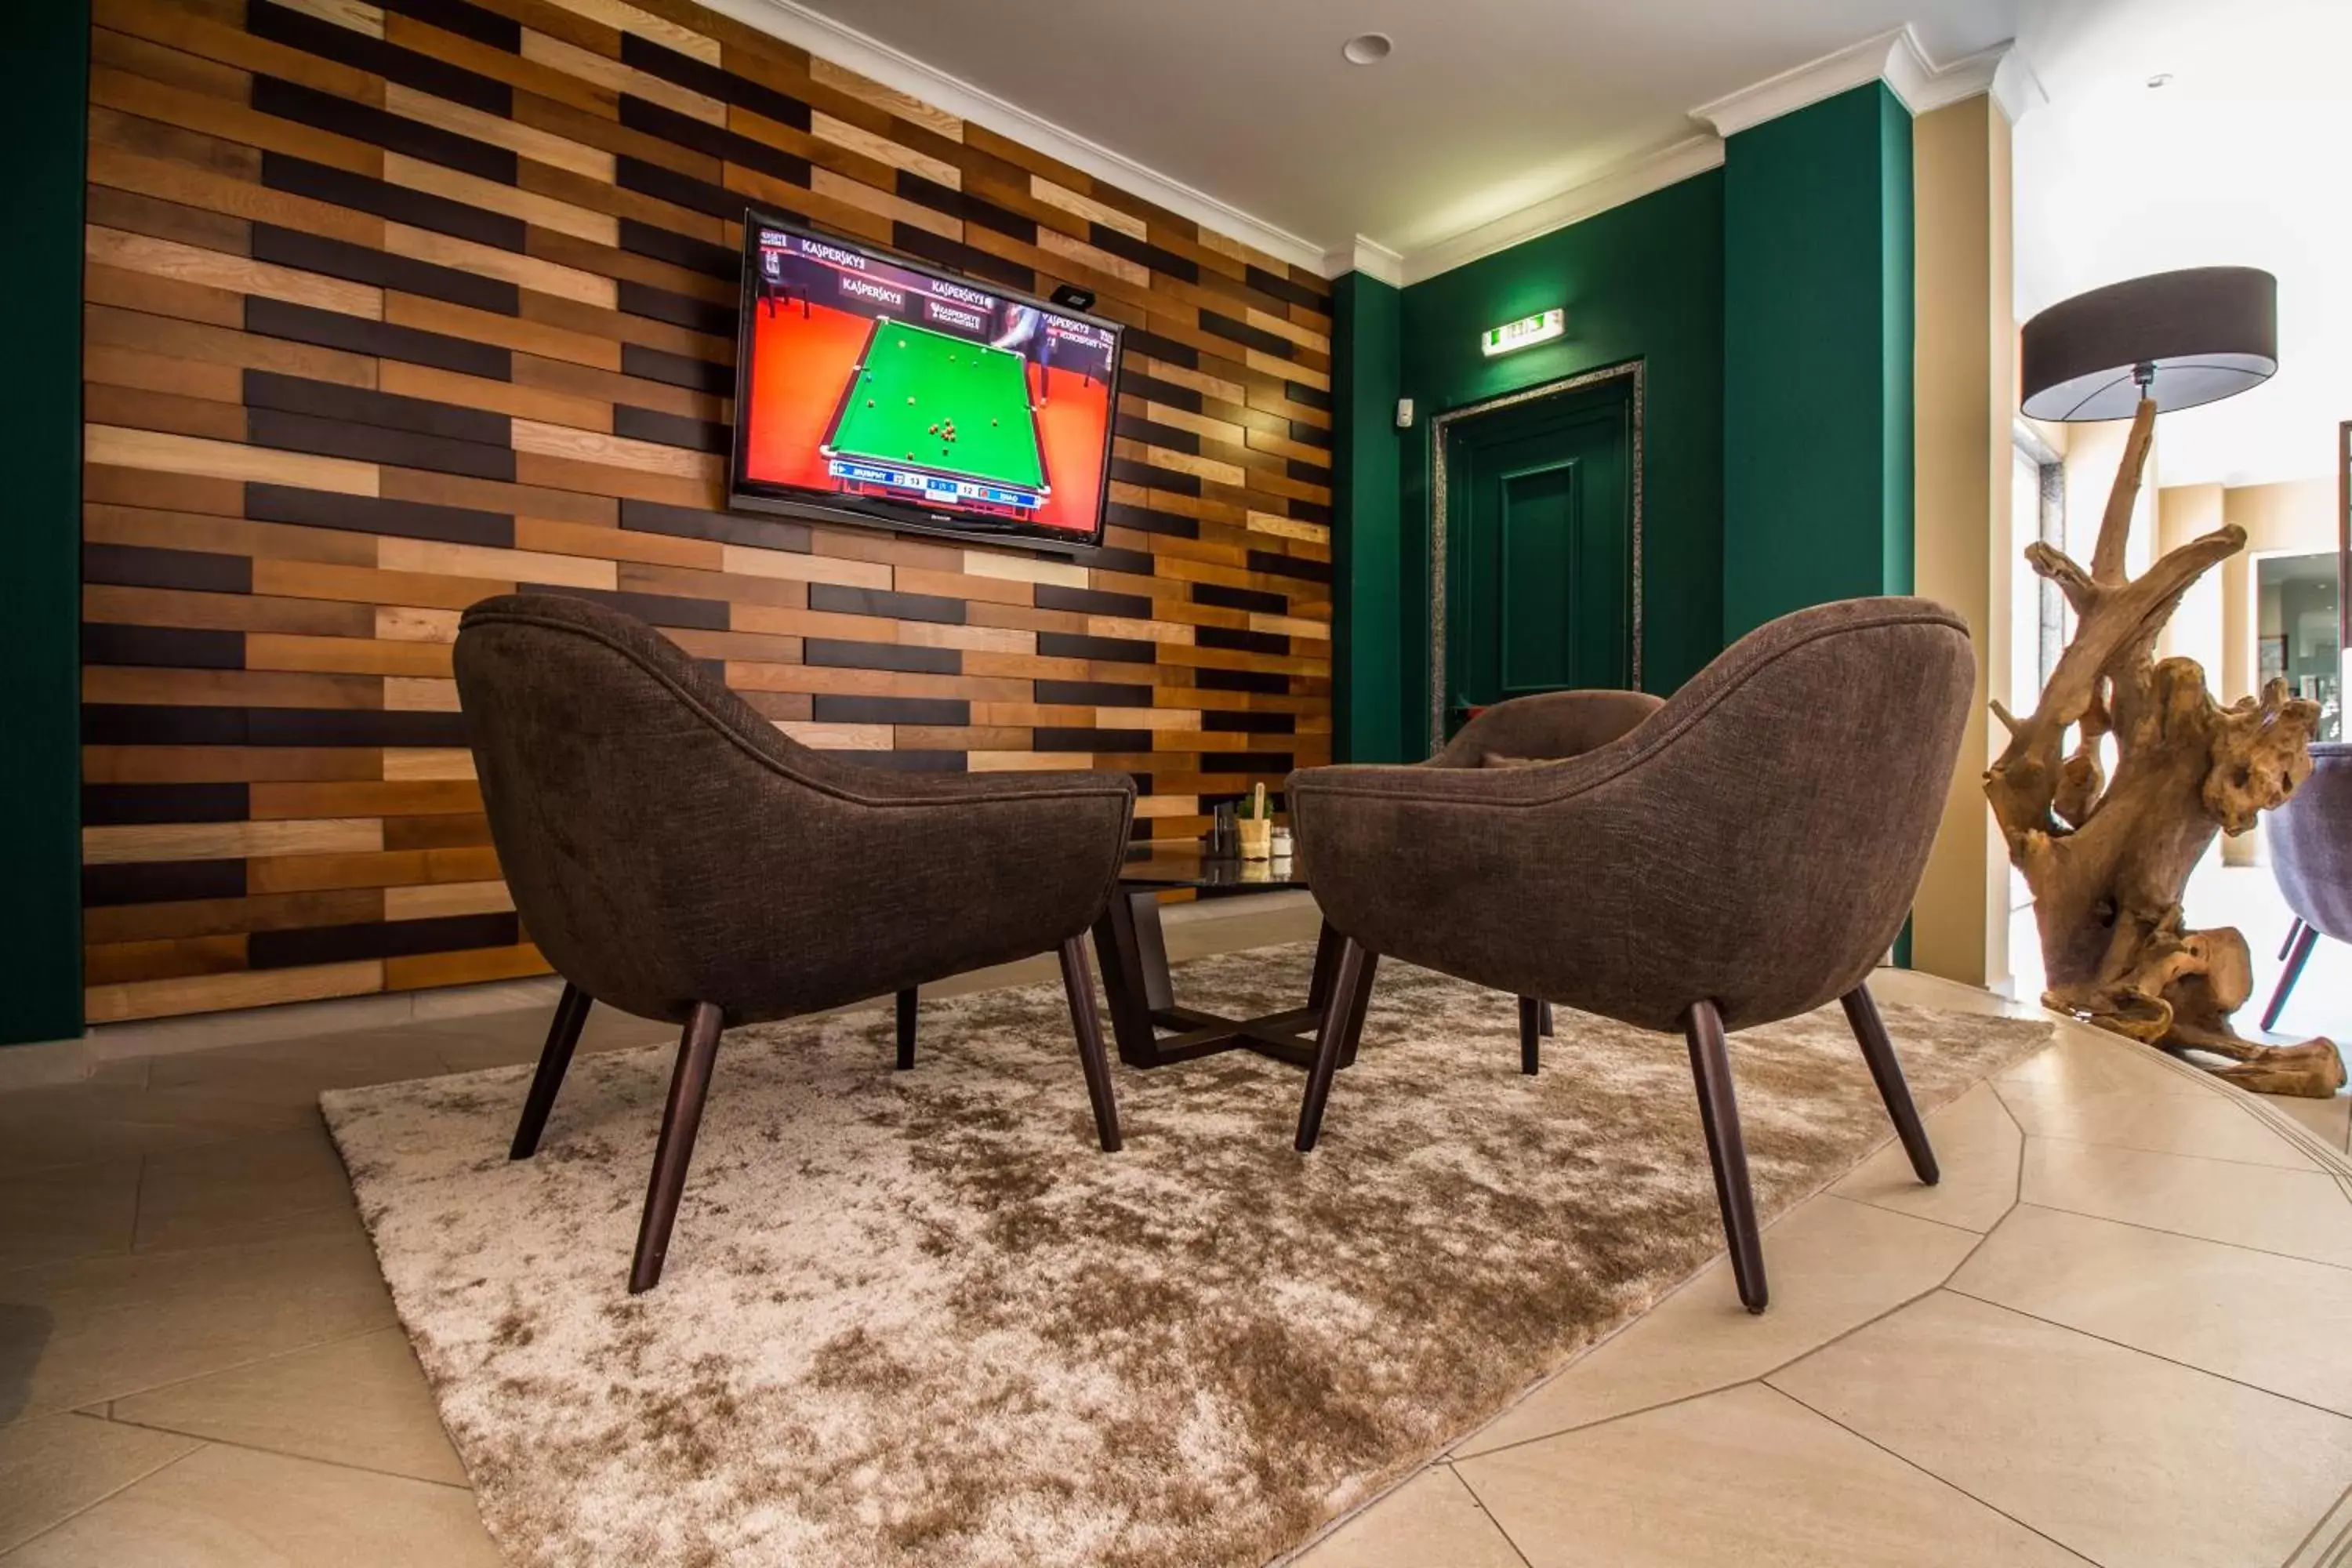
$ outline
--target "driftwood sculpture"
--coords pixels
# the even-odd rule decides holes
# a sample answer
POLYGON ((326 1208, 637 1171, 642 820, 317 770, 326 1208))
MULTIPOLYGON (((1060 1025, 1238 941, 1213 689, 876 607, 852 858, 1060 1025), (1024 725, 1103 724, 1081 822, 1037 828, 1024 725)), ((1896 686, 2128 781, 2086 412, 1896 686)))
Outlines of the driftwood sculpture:
POLYGON ((2347 1081, 2341 1056, 2326 1038, 2277 1047, 2241 1038, 2229 1020, 2252 990, 2249 946, 2236 929, 2189 930, 2180 904, 2187 879, 2219 831, 2241 835, 2306 778, 2320 709, 2273 679, 2260 695, 2223 709, 2208 695, 2202 667, 2189 658, 2155 658, 2156 641, 2186 590, 2205 572, 2245 545, 2244 530, 2231 524, 2174 549, 2135 579, 2125 574, 2126 543, 2153 430, 2156 404, 2140 402, 2088 571, 2047 542, 2027 547, 2026 561, 2066 595, 2078 624, 2032 713, 2021 720, 1991 704, 2011 740, 1984 779, 1992 811, 2034 898, 2048 979, 2042 1003, 2148 1045, 2229 1058, 2218 1073, 2258 1092, 2327 1097, 2347 1081), (2105 776, 2101 741, 2112 737, 2116 759, 2113 778, 2105 776))

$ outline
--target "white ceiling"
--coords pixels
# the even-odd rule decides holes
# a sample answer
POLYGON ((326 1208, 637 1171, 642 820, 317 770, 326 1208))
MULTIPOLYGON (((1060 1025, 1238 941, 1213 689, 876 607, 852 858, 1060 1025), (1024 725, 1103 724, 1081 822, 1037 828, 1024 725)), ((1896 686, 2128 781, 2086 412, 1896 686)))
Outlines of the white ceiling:
POLYGON ((1577 186, 1640 156, 1693 137, 1691 110, 1910 22, 1928 58, 1939 66, 2009 39, 2016 27, 2015 0, 811 0, 824 16, 1292 236, 1310 253, 1347 249, 1358 235, 1407 255, 1577 186), (1339 56, 1345 39, 1370 30, 1391 35, 1395 53, 1377 67, 1350 67, 1339 56))
POLYGON ((2161 483, 2256 482, 2330 473, 2336 420, 2352 416, 2352 305, 2345 301, 2352 241, 2351 0, 710 0, 717 5, 959 111, 1040 132, 1059 154, 1293 258, 1347 253, 1359 237, 1402 256, 1405 276, 1422 276, 1515 238, 1513 214, 1537 231, 1597 207, 1706 165, 1714 144, 1690 112, 1908 24, 1929 65, 1942 67, 2016 38, 2019 55, 2048 96, 2016 126, 2016 288, 2020 318, 2084 289, 2173 267, 2231 263, 2266 267, 2281 279, 2282 371, 2254 393, 2164 418, 2157 454, 2161 483), (1345 64, 1340 44, 1367 30, 1394 37, 1392 58, 1370 68, 1345 64))
POLYGON ((2019 46, 2049 93, 2049 102, 2021 118, 2015 132, 2016 301, 2021 318, 2083 289, 2153 271, 2228 263, 2265 268, 2280 279, 2281 371, 2265 385, 2221 403, 2163 416, 2155 462, 2161 484, 2262 482, 2332 474, 2337 421, 2352 415, 2352 0, 2034 0, 2019 19, 2019 46), (2147 78, 2171 72, 2171 84, 2151 91, 2147 78))

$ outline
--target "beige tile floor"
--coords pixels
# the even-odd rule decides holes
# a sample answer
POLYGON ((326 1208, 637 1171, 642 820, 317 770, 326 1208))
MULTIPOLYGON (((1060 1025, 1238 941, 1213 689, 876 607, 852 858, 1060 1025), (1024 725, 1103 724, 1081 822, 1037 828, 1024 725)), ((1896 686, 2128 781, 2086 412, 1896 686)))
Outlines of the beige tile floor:
MULTIPOLYGON (((1768 1230, 1774 1305, 1761 1319, 1739 1311, 1720 1260, 1409 1481, 1307 1549, 1299 1568, 1532 1568, 1684 1564, 2339 1565, 2352 1561, 2352 1183, 2346 1106, 2260 1103, 2119 1041, 2067 1026, 2056 1043, 1930 1119, 1946 1179, 1922 1190, 1890 1147, 1768 1230)), ((544 1008, 469 1013, 457 997, 403 1016, 307 1014, 308 1037, 286 1037, 282 1016, 0 1055, 0 1565, 490 1565, 498 1562, 385 1294, 314 1103, 319 1089, 529 1059, 544 1027, 544 1008)), ((1173 957, 1308 935, 1312 909, 1269 898, 1171 925, 1173 957)), ((1876 984, 1883 999, 1991 1011, 2011 1005, 1943 982, 1888 973, 1876 984)), ((660 1027, 600 1014, 583 1047, 614 1049, 662 1038, 660 1027)), ((965 980, 969 986, 1049 977, 1041 963, 965 980)))

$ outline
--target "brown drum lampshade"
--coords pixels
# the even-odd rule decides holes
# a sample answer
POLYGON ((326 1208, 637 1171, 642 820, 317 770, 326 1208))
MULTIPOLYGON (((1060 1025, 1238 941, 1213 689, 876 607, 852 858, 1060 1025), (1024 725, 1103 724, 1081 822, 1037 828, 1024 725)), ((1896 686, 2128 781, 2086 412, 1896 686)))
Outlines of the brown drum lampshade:
POLYGON ((2211 267, 2155 274, 2087 291, 2042 311, 2026 323, 2022 335, 2022 410, 2028 416, 2056 421, 2093 421, 2131 417, 2145 388, 2163 412, 2220 400, 2259 384, 2277 370, 2276 279, 2265 270, 2237 267, 2211 267))

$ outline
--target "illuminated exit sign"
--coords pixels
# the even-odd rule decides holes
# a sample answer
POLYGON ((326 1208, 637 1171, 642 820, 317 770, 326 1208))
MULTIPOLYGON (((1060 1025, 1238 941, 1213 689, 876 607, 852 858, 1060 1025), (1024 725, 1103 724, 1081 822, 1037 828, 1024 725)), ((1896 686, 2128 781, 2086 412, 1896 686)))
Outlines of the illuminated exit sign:
POLYGON ((1565 314, 1563 308, 1554 308, 1488 330, 1482 335, 1483 353, 1488 356, 1499 355, 1564 336, 1565 314))

